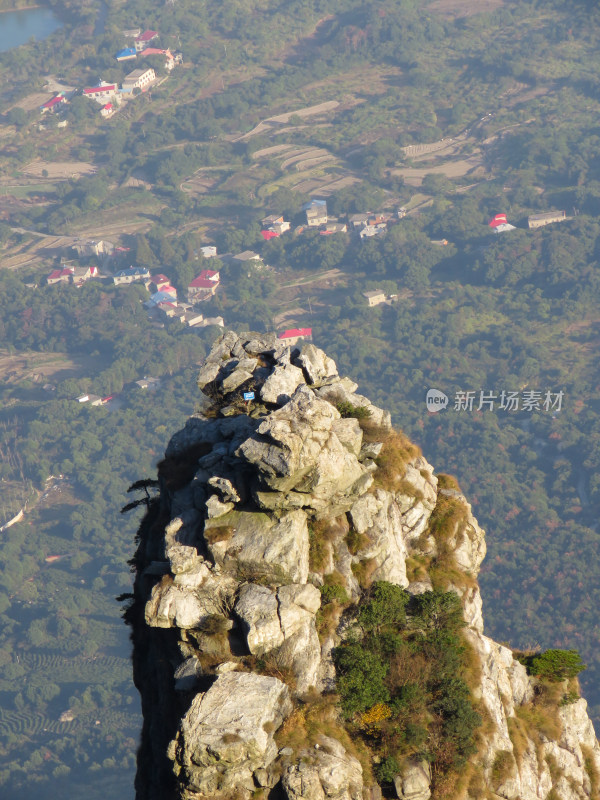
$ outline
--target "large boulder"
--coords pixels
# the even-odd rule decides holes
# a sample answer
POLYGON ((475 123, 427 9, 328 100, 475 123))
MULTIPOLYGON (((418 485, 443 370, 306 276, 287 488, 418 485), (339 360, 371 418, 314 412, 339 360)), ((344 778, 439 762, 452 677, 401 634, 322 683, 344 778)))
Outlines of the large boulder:
POLYGON ((340 414, 331 404, 316 397, 308 387, 302 385, 297 388, 290 401, 267 417, 259 426, 256 433, 240 445, 237 453, 256 468, 261 489, 306 494, 306 506, 326 507, 335 496, 352 491, 353 487, 360 486, 360 492, 365 491, 369 484, 363 479, 371 477, 354 455, 342 443, 334 431, 334 424, 340 420, 340 414))
POLYGON ((321 658, 321 648, 315 624, 315 615, 320 606, 321 598, 320 591, 310 584, 299 585, 295 584, 283 586, 274 591, 264 586, 253 584, 246 584, 241 587, 234 611, 242 623, 249 651, 255 655, 262 655, 275 651, 274 657, 278 666, 291 669, 294 677, 296 691, 300 694, 317 685, 321 658))
POLYGON ((406 574, 406 565, 407 551, 402 529, 402 516, 393 496, 385 490, 377 489, 374 494, 366 494, 355 502, 349 513, 354 528, 358 533, 366 536, 368 542, 359 552, 360 559, 372 559, 375 564, 372 580, 384 580, 405 587, 409 584, 406 574))
POLYGON ((397 795, 400 800, 428 800, 431 796, 431 767, 426 761, 415 761, 407 765, 403 770, 402 774, 396 777, 394 782, 397 795))
POLYGON ((362 768, 358 760, 349 754, 337 739, 327 736, 321 735, 317 744, 313 749, 301 751, 299 763, 288 766, 283 775, 282 784, 288 800, 319 800, 329 798, 336 800, 363 800, 363 787, 362 768))
POLYGON ((250 792, 255 789, 254 772, 268 768, 278 754, 273 734, 293 709, 287 686, 277 679, 250 673, 229 672, 219 677, 207 692, 197 694, 183 718, 176 738, 169 747, 169 755, 174 758, 176 774, 189 792, 196 792, 201 796, 212 796, 220 793, 229 797, 239 790, 250 792))
POLYGON ((277 583, 305 583, 308 575, 309 538, 306 514, 300 510, 292 510, 277 517, 259 512, 231 512, 206 522, 205 533, 208 548, 216 562, 229 572, 247 580, 262 579, 277 583), (216 528, 221 538, 212 540, 216 528))

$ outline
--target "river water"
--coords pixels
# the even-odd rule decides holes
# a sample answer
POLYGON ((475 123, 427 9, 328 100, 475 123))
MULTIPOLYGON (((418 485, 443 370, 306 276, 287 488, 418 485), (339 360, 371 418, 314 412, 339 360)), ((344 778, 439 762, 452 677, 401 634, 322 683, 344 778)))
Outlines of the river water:
POLYGON ((49 8, 30 8, 0 13, 0 52, 5 52, 13 48, 26 43, 32 38, 36 40, 44 39, 63 25, 58 18, 49 8))

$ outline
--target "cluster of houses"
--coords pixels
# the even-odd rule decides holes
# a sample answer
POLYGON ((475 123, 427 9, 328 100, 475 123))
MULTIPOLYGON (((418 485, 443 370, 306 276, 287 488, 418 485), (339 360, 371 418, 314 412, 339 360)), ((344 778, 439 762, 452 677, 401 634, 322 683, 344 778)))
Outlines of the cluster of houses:
POLYGON ((115 56, 116 62, 122 62, 156 55, 164 56, 164 66, 169 72, 178 64, 183 63, 183 57, 181 52, 171 52, 169 48, 164 49, 156 46, 156 41, 159 37, 159 32, 152 30, 147 30, 141 33, 141 28, 123 31, 124 38, 133 38, 133 44, 121 49, 115 56))
MULTIPOLYGON (((549 211, 532 214, 528 218, 528 229, 536 229, 554 223, 567 220, 566 211, 549 211)), ((516 229, 516 227, 507 221, 507 215, 504 213, 498 213, 490 220, 488 224, 496 234, 516 229)))
MULTIPOLYGON (((157 81, 157 75, 152 67, 145 66, 133 70, 125 76, 120 86, 116 83, 110 83, 100 80, 98 84, 83 89, 83 96, 94 100, 101 105, 100 112, 103 117, 108 118, 114 114, 124 99, 135 94, 137 90, 144 92, 157 81)), ((158 31, 134 29, 122 32, 128 38, 133 38, 133 45, 120 51, 114 56, 118 62, 133 60, 150 56, 163 56, 165 68, 170 71, 183 62, 182 53, 151 46, 159 36, 158 31)), ((77 90, 59 92, 40 107, 41 114, 61 112, 76 94, 77 90)))
MULTIPOLYGON (((390 222, 403 218, 406 214, 406 208, 399 208, 395 213, 387 212, 367 212, 348 214, 346 223, 328 215, 327 204, 325 200, 313 199, 302 207, 306 217, 306 227, 310 229, 318 229, 321 235, 327 235, 350 232, 358 234, 361 239, 369 238, 385 233, 390 222)), ((301 232, 303 227, 296 231, 301 232)))
MULTIPOLYGON (((75 266, 68 263, 64 263, 49 274, 46 279, 47 284, 68 283, 78 287, 90 279, 99 279, 117 286, 138 282, 142 283, 151 295, 144 305, 153 319, 177 319, 185 325, 202 327, 213 325, 224 326, 223 317, 206 317, 194 307, 214 296, 220 284, 220 275, 217 270, 203 269, 187 288, 185 301, 179 301, 176 288, 172 286, 168 277, 162 274, 152 275, 146 267, 130 267, 118 271, 112 275, 101 276, 97 266, 75 266)), ((77 243, 74 247, 83 255, 88 255, 112 252, 117 249, 110 243, 99 241, 77 243)), ((216 248, 210 246, 202 249, 207 258, 216 255, 216 248)))

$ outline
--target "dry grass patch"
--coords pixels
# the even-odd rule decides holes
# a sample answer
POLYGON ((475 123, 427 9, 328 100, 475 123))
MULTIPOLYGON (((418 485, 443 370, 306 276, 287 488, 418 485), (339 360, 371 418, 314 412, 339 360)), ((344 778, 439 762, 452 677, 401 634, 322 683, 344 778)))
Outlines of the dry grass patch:
POLYGON ((372 581, 372 577, 377 567, 377 561, 373 558, 368 558, 352 564, 351 568, 353 573, 362 589, 368 589, 371 585, 372 581))
POLYGON ((597 768, 593 749, 590 747, 585 745, 581 745, 581 749, 584 757, 584 767, 590 781, 591 790, 590 791, 590 800, 600 800, 600 772, 597 768))
POLYGON ((219 542, 225 542, 230 540, 235 532, 235 528, 231 526, 216 526, 205 529, 204 534, 205 541, 209 544, 213 544, 219 542))
POLYGON ((345 519, 339 518, 332 521, 327 519, 316 520, 309 524, 309 566, 311 571, 321 573, 326 569, 330 562, 332 551, 331 547, 334 541, 345 533, 345 519))
POLYGON ((359 534, 352 526, 345 538, 346 543, 349 551, 352 555, 356 555, 361 550, 369 546, 370 540, 366 533, 359 534))
POLYGON ((419 554, 409 556, 406 560, 406 570, 407 578, 410 583, 424 581, 429 577, 428 571, 431 560, 429 557, 419 554))
POLYGON ((514 775, 516 768, 516 764, 515 759, 511 751, 507 750, 499 750, 496 754, 491 771, 492 786, 497 789, 503 785, 508 779, 514 775))
POLYGON ((438 483, 438 489, 454 490, 462 493, 462 491, 457 480, 454 476, 442 473, 437 475, 438 483))
POLYGON ((298 706, 284 722, 274 736, 278 748, 291 747, 296 755, 302 750, 310 748, 319 743, 320 736, 324 735, 335 739, 341 743, 349 754, 358 759, 362 766, 365 785, 373 785, 375 781, 372 770, 371 752, 362 741, 351 738, 341 720, 337 695, 333 694, 320 695, 316 692, 311 692, 301 698, 298 706))
MULTIPOLYGON (((379 456, 375 459, 378 468, 374 475, 376 485, 389 491, 396 492, 400 491, 411 496, 416 496, 416 489, 405 480, 406 468, 411 461, 422 455, 420 449, 415 445, 400 431, 392 431, 383 438, 383 446, 379 456)), ((363 423, 367 423, 368 428, 368 420, 360 420, 364 438, 369 441, 369 435, 365 436, 365 427, 363 423)), ((371 441, 382 441, 381 438, 374 437, 371 441)))

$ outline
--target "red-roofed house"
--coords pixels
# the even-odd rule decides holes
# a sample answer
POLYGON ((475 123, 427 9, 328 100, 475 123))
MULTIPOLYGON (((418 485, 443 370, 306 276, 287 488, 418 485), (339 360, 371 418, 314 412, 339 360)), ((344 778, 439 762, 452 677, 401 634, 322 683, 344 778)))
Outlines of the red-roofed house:
POLYGON ((63 94, 59 94, 49 100, 40 107, 41 113, 54 112, 60 108, 63 104, 67 104, 67 99, 63 94))
POLYGON ((261 233, 262 237, 267 241, 273 238, 277 238, 280 234, 274 231, 266 230, 262 230, 261 233))
POLYGON ((151 277, 149 287, 151 292, 163 291, 165 288, 170 286, 170 281, 168 277, 163 274, 158 274, 151 277))
POLYGON ((115 113, 116 109, 112 103, 107 103, 102 107, 100 111, 101 115, 105 118, 111 117, 115 113))
POLYGON ((118 92, 118 88, 117 84, 109 84, 102 81, 98 86, 84 89, 82 94, 85 96, 91 98, 104 105, 108 101, 117 97, 118 92))
POLYGON ((193 280, 188 288, 188 300, 190 303, 202 301, 207 299, 215 294, 220 282, 220 273, 216 271, 206 269, 201 271, 198 277, 193 280))
POLYGON ((63 267, 65 268, 56 269, 47 277, 47 281, 48 285, 52 285, 61 282, 69 282, 75 272, 75 267, 63 267))
POLYGON ((140 52, 147 48, 150 42, 158 38, 159 35, 157 31, 147 30, 141 34, 134 39, 135 49, 140 52))
POLYGON ((505 213, 501 213, 495 215, 488 223, 490 227, 494 228, 502 224, 507 224, 507 216, 505 213))
POLYGON ((140 57, 143 57, 155 55, 163 55, 165 58, 165 67, 169 72, 175 67, 178 60, 176 55, 175 55, 168 49, 164 49, 151 47, 147 47, 139 53, 140 57))
POLYGON ((300 328, 296 329, 289 329, 280 334, 278 338, 287 345, 294 345, 300 340, 312 341, 312 328, 300 328))

